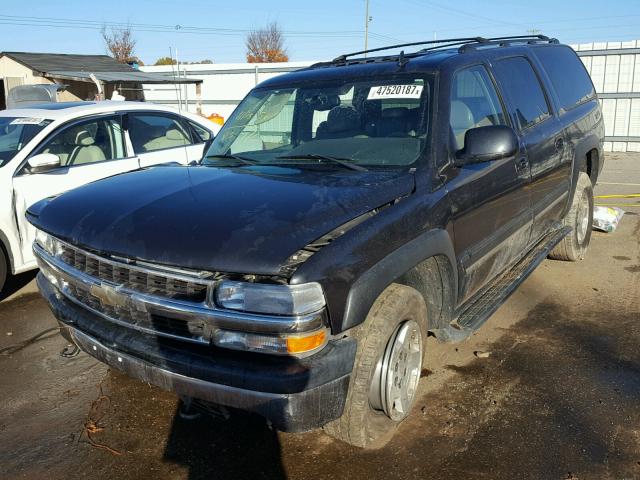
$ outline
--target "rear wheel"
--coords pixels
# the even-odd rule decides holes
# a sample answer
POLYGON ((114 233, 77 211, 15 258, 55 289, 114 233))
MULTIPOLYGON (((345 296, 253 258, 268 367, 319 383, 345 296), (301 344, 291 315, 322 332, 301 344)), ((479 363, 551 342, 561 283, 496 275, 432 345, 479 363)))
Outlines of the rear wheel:
POLYGON ((593 212, 594 204, 592 184, 588 175, 584 172, 580 172, 578 178, 574 195, 571 207, 564 220, 564 225, 570 227, 572 231, 551 251, 549 257, 554 259, 572 261, 583 260, 590 242, 593 218, 593 212))
POLYGON ((0 246, 0 292, 2 292, 7 276, 8 266, 6 257, 4 252, 2 248, 0 246))
POLYGON ((374 304, 365 322, 355 330, 354 335, 358 341, 358 350, 345 406, 342 417, 323 427, 327 433, 341 440, 356 446, 373 448, 382 446, 388 441, 401 421, 408 416, 414 403, 421 372, 426 336, 426 307, 422 296, 412 288, 394 284, 387 288, 374 304))

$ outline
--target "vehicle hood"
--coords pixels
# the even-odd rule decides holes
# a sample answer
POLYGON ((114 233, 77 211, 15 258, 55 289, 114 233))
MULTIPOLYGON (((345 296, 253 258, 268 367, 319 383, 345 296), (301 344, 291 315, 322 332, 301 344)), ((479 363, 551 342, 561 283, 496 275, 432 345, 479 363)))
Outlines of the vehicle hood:
POLYGON ((358 172, 327 169, 284 167, 259 167, 225 168, 197 166, 193 167, 159 167, 120 175, 83 186, 30 209, 29 220, 39 228, 72 244, 104 254, 110 254, 168 265, 222 272, 275 275, 289 256, 318 238, 357 216, 412 192, 414 188, 414 175, 406 171, 380 171, 358 172))

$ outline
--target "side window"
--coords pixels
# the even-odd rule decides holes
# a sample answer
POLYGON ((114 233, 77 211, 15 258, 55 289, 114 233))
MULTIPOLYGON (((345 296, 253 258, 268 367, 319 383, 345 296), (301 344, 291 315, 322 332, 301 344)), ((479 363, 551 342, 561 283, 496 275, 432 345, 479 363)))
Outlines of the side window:
POLYGON ((136 153, 143 153, 166 149, 186 146, 192 143, 190 134, 182 123, 176 117, 153 114, 134 114, 129 114, 128 127, 129 133, 133 148, 136 153))
POLYGON ((188 121, 190 125, 193 129, 198 137, 196 141, 200 140, 198 143, 206 142, 212 138, 212 132, 211 132, 203 127, 192 121, 188 121))
POLYGON ((540 82, 529 61, 523 57, 513 57, 496 62, 494 69, 501 83, 511 100, 514 116, 518 119, 521 128, 525 129, 538 123, 550 116, 548 105, 540 82))
POLYGON ((450 125, 455 144, 456 150, 464 148, 464 140, 466 132, 471 129, 484 126, 499 125, 506 125, 505 115, 494 86, 485 68, 479 64, 459 71, 455 73, 452 81, 450 115, 450 125))
POLYGON ((125 158, 126 154, 124 146, 121 123, 119 117, 109 117, 83 122, 64 129, 59 132, 44 145, 40 153, 53 153, 60 158, 62 166, 74 166, 99 162, 109 160, 125 158))
POLYGON ((583 64, 573 50, 568 47, 562 46, 552 47, 536 48, 535 53, 542 64, 550 79, 551 83, 559 98, 560 105, 563 109, 567 110, 580 103, 591 98, 595 95, 594 88, 590 78, 583 64))

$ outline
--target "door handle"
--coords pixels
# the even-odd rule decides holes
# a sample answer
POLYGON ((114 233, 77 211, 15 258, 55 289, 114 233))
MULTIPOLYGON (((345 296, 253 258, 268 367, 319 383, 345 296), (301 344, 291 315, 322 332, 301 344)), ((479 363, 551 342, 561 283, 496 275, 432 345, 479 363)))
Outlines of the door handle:
POLYGON ((527 169, 529 165, 528 158, 526 157, 521 157, 517 162, 517 170, 522 170, 527 169))
POLYGON ((554 144, 555 145, 555 149, 556 151, 560 151, 564 149, 564 139, 561 137, 557 137, 554 144))

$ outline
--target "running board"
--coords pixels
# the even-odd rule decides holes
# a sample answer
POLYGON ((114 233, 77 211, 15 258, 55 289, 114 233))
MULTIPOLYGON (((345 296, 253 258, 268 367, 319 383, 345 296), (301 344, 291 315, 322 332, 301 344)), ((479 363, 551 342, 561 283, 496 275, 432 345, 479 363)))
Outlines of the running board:
POLYGON ((504 274, 496 279, 477 296, 471 299, 456 319, 446 328, 438 329, 433 332, 440 340, 454 342, 464 340, 487 321, 491 316, 540 264, 557 244, 572 230, 569 226, 553 231, 548 234, 514 266, 504 274))

